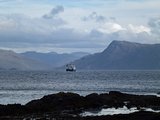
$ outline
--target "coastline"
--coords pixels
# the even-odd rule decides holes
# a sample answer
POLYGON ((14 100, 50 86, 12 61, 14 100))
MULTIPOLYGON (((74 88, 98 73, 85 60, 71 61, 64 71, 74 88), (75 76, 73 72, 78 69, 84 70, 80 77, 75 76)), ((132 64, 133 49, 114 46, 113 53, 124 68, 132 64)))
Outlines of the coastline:
POLYGON ((29 118, 29 119, 33 118, 38 119, 53 119, 53 118, 57 120, 61 119, 66 120, 88 120, 93 119, 97 120, 97 119, 101 120, 105 119, 114 120, 119 120, 123 119, 124 120, 139 120, 143 118, 141 117, 145 117, 149 120, 159 120, 160 118, 160 98, 156 96, 152 95, 138 95, 122 93, 117 91, 110 91, 112 92, 100 94, 94 93, 84 96, 80 96, 79 94, 73 93, 64 93, 62 92, 45 96, 41 99, 33 100, 24 105, 18 104, 16 104, 0 105, 0 119, 25 119, 29 118), (139 111, 132 112, 134 113, 124 114, 103 115, 99 116, 82 116, 81 114, 86 111, 99 111, 102 109, 113 108, 117 109, 119 108, 123 108, 124 106, 129 109, 133 108, 133 107, 137 109, 139 111), (152 109, 153 111, 145 111, 144 108, 148 108, 152 109), (159 111, 158 112, 154 112, 155 109, 155 111, 159 111))

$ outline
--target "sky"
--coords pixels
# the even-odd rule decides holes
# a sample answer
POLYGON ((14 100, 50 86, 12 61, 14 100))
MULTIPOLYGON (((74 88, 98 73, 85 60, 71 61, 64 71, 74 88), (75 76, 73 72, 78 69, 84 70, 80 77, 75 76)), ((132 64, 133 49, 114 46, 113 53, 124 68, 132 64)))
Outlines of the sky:
POLYGON ((0 49, 12 50, 16 52, 34 51, 41 52, 56 52, 61 53, 80 52, 78 51, 85 52, 94 53, 103 51, 113 40, 122 40, 134 42, 151 44, 160 43, 160 0, 0 0, 0 49))

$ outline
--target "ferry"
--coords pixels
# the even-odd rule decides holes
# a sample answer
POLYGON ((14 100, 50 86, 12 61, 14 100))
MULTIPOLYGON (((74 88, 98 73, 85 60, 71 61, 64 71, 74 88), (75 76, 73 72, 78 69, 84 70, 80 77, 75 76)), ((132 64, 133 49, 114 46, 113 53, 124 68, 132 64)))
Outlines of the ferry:
POLYGON ((67 64, 66 67, 66 71, 68 71, 75 72, 76 70, 76 68, 74 64, 67 64))

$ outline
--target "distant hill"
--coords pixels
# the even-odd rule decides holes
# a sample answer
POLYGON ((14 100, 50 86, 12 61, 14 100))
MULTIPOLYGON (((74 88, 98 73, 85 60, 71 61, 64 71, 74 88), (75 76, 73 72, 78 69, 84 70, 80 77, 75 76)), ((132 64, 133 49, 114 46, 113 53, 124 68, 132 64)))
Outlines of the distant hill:
POLYGON ((25 57, 12 51, 4 50, 0 50, 0 70, 42 70, 49 69, 49 66, 46 65, 31 59, 25 57))
POLYGON ((88 55, 89 55, 89 53, 81 52, 75 52, 70 54, 64 53, 65 54, 60 54, 53 52, 46 53, 42 53, 31 51, 23 53, 20 54, 26 57, 40 62, 44 64, 46 64, 53 68, 59 67, 64 65, 75 60, 80 59, 80 58, 85 56, 88 55))
POLYGON ((90 55, 84 57, 78 60, 74 61, 75 64, 78 69, 89 69, 87 70, 99 69, 103 70, 104 69, 114 69, 112 70, 119 69, 160 69, 160 44, 143 44, 135 43, 124 41, 113 41, 103 52, 90 55))

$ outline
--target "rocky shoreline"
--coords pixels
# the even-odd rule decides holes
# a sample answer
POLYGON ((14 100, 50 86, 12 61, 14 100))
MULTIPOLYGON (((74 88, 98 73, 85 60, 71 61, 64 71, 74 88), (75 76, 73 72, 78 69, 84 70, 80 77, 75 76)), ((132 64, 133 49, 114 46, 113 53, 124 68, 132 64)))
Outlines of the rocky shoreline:
POLYGON ((49 119, 58 120, 160 120, 160 112, 154 112, 144 111, 143 108, 150 108, 153 110, 160 110, 160 97, 159 97, 152 95, 137 95, 127 94, 115 91, 112 91, 108 93, 98 94, 96 93, 90 94, 86 96, 80 96, 79 94, 71 93, 64 93, 62 92, 45 96, 41 99, 33 100, 24 105, 18 104, 16 104, 0 105, 0 119, 4 119, 9 120, 9 119, 16 120, 22 120, 20 119, 28 120, 32 119, 43 120, 51 120, 49 119), (80 114, 85 111, 94 110, 100 110, 103 108, 123 108, 121 107, 126 106, 129 110, 129 108, 136 107, 139 111, 134 113, 126 114, 110 115, 96 116, 92 116, 82 117, 80 114))

